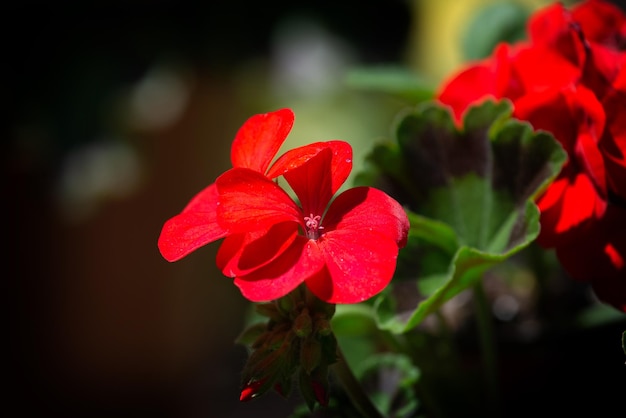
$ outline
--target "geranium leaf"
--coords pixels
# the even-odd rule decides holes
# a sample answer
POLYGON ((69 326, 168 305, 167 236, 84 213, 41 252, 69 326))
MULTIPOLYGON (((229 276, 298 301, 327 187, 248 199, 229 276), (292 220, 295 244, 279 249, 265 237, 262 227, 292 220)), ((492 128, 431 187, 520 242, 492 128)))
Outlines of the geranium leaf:
POLYGON ((397 353, 378 353, 370 356, 359 364, 355 372, 364 387, 368 390, 368 394, 379 410, 383 412, 384 416, 403 417, 413 417, 419 405, 419 401, 415 391, 415 387, 421 375, 420 371, 407 356, 397 353))
POLYGON ((397 332, 403 332, 418 325, 424 318, 454 296, 474 285, 486 270, 524 248, 536 238, 539 232, 539 210, 533 201, 557 175, 566 159, 564 149, 546 132, 533 130, 530 124, 511 118, 511 104, 507 101, 487 102, 470 108, 464 117, 462 128, 456 125, 448 108, 435 103, 425 103, 403 114, 398 120, 396 132, 397 146, 387 145, 385 158, 370 157, 375 173, 368 178, 401 202, 410 212, 411 228, 407 245, 400 253, 396 278, 389 289, 376 302, 379 326, 397 332), (408 285, 413 286, 413 302, 407 305, 408 285), (394 293, 402 294, 402 301, 394 300, 394 293), (418 290, 412 284, 417 278, 418 290))
POLYGON ((376 329, 376 324, 371 307, 365 304, 340 304, 336 306, 336 311, 332 319, 332 327, 334 333, 338 338, 370 335, 371 332, 376 329))
POLYGON ((515 43, 524 39, 526 34, 526 23, 529 14, 527 8, 521 4, 504 2, 497 3, 485 6, 479 10, 473 17, 463 32, 463 36, 461 48, 466 61, 481 59, 486 57, 491 54, 496 45, 501 42, 515 43))
POLYGON ((349 87, 360 90, 387 94, 396 97, 406 100, 412 103, 417 103, 432 99, 434 95, 432 87, 432 82, 421 78, 409 69, 395 66, 380 66, 378 67, 370 67, 354 68, 347 74, 346 83, 349 87))

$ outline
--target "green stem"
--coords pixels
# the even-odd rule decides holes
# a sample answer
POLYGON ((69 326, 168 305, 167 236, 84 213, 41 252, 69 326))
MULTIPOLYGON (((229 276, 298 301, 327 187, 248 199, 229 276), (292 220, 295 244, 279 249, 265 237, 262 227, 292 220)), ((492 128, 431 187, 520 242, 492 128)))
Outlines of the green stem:
POLYGON ((496 356, 497 358, 492 317, 490 307, 485 294, 482 281, 474 286, 474 292, 476 311, 476 316, 480 340, 480 345, 484 363, 486 391, 488 404, 491 410, 491 416, 497 416, 499 407, 498 374, 496 356))
POLYGON ((358 381, 348 365, 341 349, 337 346, 337 352, 338 358, 336 363, 334 363, 332 367, 336 375, 352 402, 363 418, 383 418, 383 416, 375 406, 358 381))

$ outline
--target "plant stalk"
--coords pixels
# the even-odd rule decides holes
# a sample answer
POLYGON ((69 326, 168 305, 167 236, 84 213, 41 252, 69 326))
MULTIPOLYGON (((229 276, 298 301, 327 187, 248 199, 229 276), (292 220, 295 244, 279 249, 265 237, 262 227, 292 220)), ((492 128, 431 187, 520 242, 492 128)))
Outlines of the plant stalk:
POLYGON ((383 418, 383 416, 373 403, 351 370, 340 347, 337 347, 337 353, 338 357, 337 362, 333 364, 332 368, 335 374, 354 405, 363 418, 383 418))
POLYGON ((480 341, 480 345, 483 358, 487 402, 490 408, 491 416, 498 416, 499 404, 498 376, 496 344, 492 317, 489 303, 486 297, 482 281, 480 281, 474 287, 474 292, 476 312, 476 317, 480 341))

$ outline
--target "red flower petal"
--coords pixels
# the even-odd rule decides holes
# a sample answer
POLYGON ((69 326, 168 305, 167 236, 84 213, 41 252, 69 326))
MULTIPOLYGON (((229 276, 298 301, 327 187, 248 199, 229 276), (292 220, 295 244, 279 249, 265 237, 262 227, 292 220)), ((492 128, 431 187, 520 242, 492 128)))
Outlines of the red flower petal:
POLYGON ((490 59, 468 67, 455 74, 443 84, 443 88, 437 95, 438 100, 451 107, 456 120, 460 121, 464 112, 471 103, 485 99, 488 95, 497 98, 496 73, 490 59))
POLYGON ((623 52, 611 49, 600 44, 591 42, 588 47, 589 55, 585 68, 584 77, 581 83, 593 90, 598 98, 603 99, 606 94, 611 91, 611 85, 618 76, 621 68, 626 64, 623 52))
POLYGON ((603 102, 604 107, 607 113, 607 128, 600 142, 600 148, 604 156, 609 186, 615 194, 626 200, 626 60, 624 66, 615 81, 614 87, 611 91, 605 98, 603 102))
MULTIPOLYGON (((332 197, 346 180, 352 168, 352 147, 344 141, 329 141, 315 144, 294 150, 294 154, 298 155, 307 149, 313 149, 317 152, 309 157, 306 162, 289 170, 284 170, 284 177, 299 198, 304 214, 322 215, 332 197)), ((284 157, 290 156, 288 151, 284 157)))
MULTIPOLYGON (((575 25, 570 11, 561 3, 554 3, 533 14, 527 25, 530 38, 535 49, 546 49, 557 53, 567 60, 573 67, 582 68, 586 57, 585 48, 580 35, 575 25)), ((536 70, 539 72, 549 73, 552 71, 544 71, 545 62, 541 61, 541 65, 537 65, 537 60, 534 65, 530 65, 524 68, 525 71, 531 71, 536 70)), ((552 68, 555 69, 561 68, 563 71, 569 65, 560 65, 552 68)), ((558 71, 553 74, 558 77, 559 73, 558 71)))
POLYGON ((557 248, 556 252, 560 262, 573 279, 581 281, 591 282, 594 290, 599 299, 614 306, 620 310, 626 312, 626 233, 626 210, 616 205, 608 205, 606 212, 600 219, 588 225, 578 239, 572 240, 557 248))
POLYGON ((347 179, 353 167, 352 161, 353 153, 352 148, 349 143, 342 141, 335 140, 335 141, 326 141, 327 146, 332 150, 332 159, 331 164, 332 168, 331 179, 331 191, 333 195, 337 192, 347 179))
POLYGON ((384 289, 391 279, 395 271, 397 255, 400 247, 405 246, 409 227, 409 223, 406 213, 398 203, 382 191, 367 187, 357 187, 343 192, 332 202, 323 221, 325 232, 316 242, 324 256, 328 274, 317 275, 307 280, 307 286, 321 299, 331 303, 357 303, 370 298, 384 289))
POLYGON ((607 1, 585 1, 579 3, 573 7, 572 12, 573 19, 579 24, 586 38, 592 41, 601 43, 614 48, 619 48, 626 35, 626 17, 619 7, 607 1))
POLYGON ((591 181, 585 174, 580 173, 573 176, 562 177, 554 181, 543 196, 539 198, 538 203, 541 213, 541 230, 539 242, 542 246, 549 247, 561 245, 571 239, 567 234, 583 226, 585 222, 589 221, 603 212, 606 207, 606 202, 599 197, 591 181))
POLYGON ((606 119, 603 107, 592 91, 582 86, 550 89, 544 91, 526 95, 515 102, 515 116, 521 119, 529 121, 535 129, 544 129, 552 133, 568 152, 570 169, 585 173, 592 179, 596 188, 603 197, 606 193, 606 178, 603 158, 598 148, 598 143, 604 129, 606 119))
POLYGON ((552 133, 565 149, 570 158, 574 148, 577 131, 577 125, 569 113, 566 101, 564 97, 561 93, 560 89, 550 89, 525 95, 515 102, 514 117, 528 121, 532 124, 533 128, 546 130, 552 133), (563 123, 564 118, 568 123, 563 123))
POLYGON ((513 100, 522 95, 524 86, 519 74, 514 67, 515 61, 520 54, 528 49, 527 43, 520 43, 509 45, 505 43, 501 43, 496 47, 492 56, 469 66, 454 75, 446 81, 437 96, 441 102, 450 106, 457 121, 461 120, 462 115, 470 104, 476 104, 490 97, 497 99, 508 98, 513 100))
POLYGON ((598 199, 595 189, 587 176, 583 174, 578 174, 573 181, 566 187, 562 196, 563 205, 559 219, 554 228, 555 233, 561 234, 577 226, 583 222, 593 217, 597 206, 596 202, 598 199))
POLYGON ((329 394, 325 387, 326 386, 322 383, 311 378, 311 386, 315 395, 315 397, 322 407, 327 407, 329 402, 329 394))
POLYGON ((544 46, 533 46, 520 51, 513 64, 517 82, 521 85, 524 93, 537 92, 550 88, 554 89, 558 88, 562 88, 577 82, 581 77, 583 70, 583 58, 579 58, 580 62, 573 62, 571 58, 565 56, 561 50, 544 46))
POLYGON ((352 148, 347 142, 335 140, 335 141, 318 142, 290 150, 285 153, 275 162, 269 170, 267 176, 273 178, 283 175, 301 166, 320 153, 324 149, 330 148, 332 153, 331 160, 332 171, 331 186, 331 193, 334 194, 343 184, 351 172, 352 166, 352 148))
POLYGON ((310 290, 319 298, 329 303, 341 303, 345 304, 358 303, 370 298, 382 291, 391 280, 395 271, 398 252, 398 245, 386 235, 364 229, 365 230, 334 230, 325 234, 318 241, 310 241, 318 246, 324 257, 327 273, 313 276, 307 279, 306 283, 310 290))
POLYGON ((289 109, 282 109, 276 111, 263 114, 258 114, 249 118, 239 130, 233 142, 231 150, 231 159, 233 167, 237 167, 248 168, 259 172, 265 174, 271 162, 284 142, 292 128, 294 120, 294 113, 289 109))
POLYGON ((605 163, 608 175, 608 180, 611 187, 612 191, 622 199, 626 200, 626 133, 624 133, 620 139, 622 146, 618 148, 617 141, 614 142, 614 148, 604 148, 605 163))
POLYGON ((395 242, 396 246, 403 247, 406 243, 408 232, 410 225, 406 213, 400 204, 384 192, 370 187, 356 187, 347 190, 337 196, 330 206, 326 215, 323 220, 323 224, 327 231, 340 230, 348 230, 357 233, 363 232, 383 235, 395 242))
POLYGON ((240 289, 244 297, 254 302, 273 300, 281 297, 290 292, 308 278, 318 274, 324 270, 324 260, 318 248, 313 241, 307 239, 303 236, 298 236, 291 246, 272 262, 244 276, 235 277, 234 282, 240 289))
POLYGON ((245 384, 240 394, 240 401, 244 402, 249 401, 259 395, 259 391, 262 387, 268 380, 268 377, 265 377, 259 380, 254 380, 249 382, 245 384))
POLYGON ((158 240, 158 247, 163 257, 170 262, 176 261, 202 246, 224 237, 228 233, 216 222, 217 190, 215 184, 211 184, 195 196, 179 215, 173 217, 165 222, 158 240))
POLYGON ((592 181, 599 195, 606 199, 607 195, 607 189, 605 163, 603 156, 598 146, 598 139, 591 130, 585 132, 581 132, 578 136, 576 147, 576 154, 581 164, 581 171, 588 175, 592 181))
POLYGON ((283 222, 290 221, 302 223, 303 219, 299 208, 291 198, 282 188, 259 172, 244 168, 233 168, 220 176, 216 181, 219 197, 219 203, 217 207, 217 218, 220 225, 231 233, 262 231, 269 229, 272 225, 283 222))
POLYGON ((285 178, 299 199, 304 214, 318 216, 322 216, 326 209, 333 195, 332 188, 332 152, 330 148, 325 148, 307 162, 296 169, 285 173, 285 178))
POLYGON ((287 222, 274 225, 267 231, 261 231, 244 234, 234 234, 227 237, 220 246, 216 259, 217 266, 221 269, 224 275, 231 277, 241 276, 249 273, 254 270, 267 264, 272 261, 285 251, 294 241, 298 233, 298 224, 291 222, 287 222))
POLYGON ((286 151, 286 152, 278 158, 274 164, 268 169, 267 177, 271 178, 275 178, 285 174, 290 171, 295 169, 306 163, 328 147, 325 142, 317 142, 286 151))

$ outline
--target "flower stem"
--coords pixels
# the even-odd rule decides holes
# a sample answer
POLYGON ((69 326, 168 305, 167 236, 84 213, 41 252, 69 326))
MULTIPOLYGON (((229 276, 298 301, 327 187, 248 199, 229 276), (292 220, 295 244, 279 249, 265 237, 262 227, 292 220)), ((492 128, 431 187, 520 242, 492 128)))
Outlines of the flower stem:
POLYGON ((474 285, 474 292, 476 311, 476 316, 480 340, 480 345, 484 363, 484 373, 485 379, 487 400, 493 416, 497 416, 499 407, 498 374, 497 367, 495 342, 493 325, 491 313, 484 289, 482 281, 474 285))
POLYGON ((383 416, 370 399, 351 370, 347 363, 344 354, 338 346, 337 348, 337 354, 338 358, 336 363, 334 363, 332 367, 336 375, 352 402, 363 418, 383 418, 383 416))

